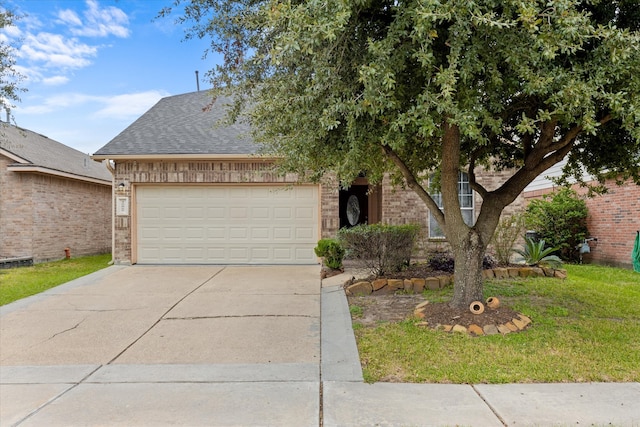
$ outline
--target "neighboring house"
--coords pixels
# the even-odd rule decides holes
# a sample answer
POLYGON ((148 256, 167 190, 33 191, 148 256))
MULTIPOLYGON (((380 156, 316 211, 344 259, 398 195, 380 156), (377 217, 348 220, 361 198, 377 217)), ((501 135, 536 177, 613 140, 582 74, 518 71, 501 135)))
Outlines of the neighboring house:
POLYGON ((108 253, 111 249, 112 176, 105 166, 94 161, 87 155, 37 133, 5 123, 0 123, 0 259, 31 258, 36 262, 65 258, 65 248, 69 248, 71 256, 108 253))
MULTIPOLYGON (((598 239, 587 242, 590 246, 590 253, 583 255, 583 262, 591 262, 628 268, 632 268, 631 254, 633 249, 635 236, 640 229, 640 185, 635 184, 632 180, 627 180, 621 185, 617 185, 613 179, 606 183, 607 190, 606 194, 584 198, 588 209, 587 226, 591 237, 598 239)), ((527 201, 553 192, 555 187, 552 178, 560 176, 562 170, 563 162, 550 169, 531 183, 525 190, 523 194, 527 201)), ((574 190, 585 197, 586 190, 575 184, 574 190)), ((583 177, 588 182, 590 177, 583 177)))
MULTIPOLYGON (((334 237, 340 227, 363 223, 381 222, 394 224, 417 223, 423 225, 424 237, 420 242, 423 249, 433 242, 440 247, 444 241, 436 229, 430 231, 428 209, 411 190, 393 189, 387 180, 377 187, 369 186, 366 177, 358 178, 348 190, 340 190, 338 183, 329 179, 322 184, 299 184, 294 175, 281 176, 273 171, 274 159, 258 156, 258 148, 250 138, 248 124, 241 122, 227 126, 215 126, 224 117, 227 98, 221 97, 212 106, 209 92, 194 92, 164 98, 95 154, 93 159, 113 162, 115 173, 114 261, 118 263, 219 264, 312 264, 318 262, 313 250, 319 238, 334 237)), ((465 198, 465 215, 474 216, 480 202, 478 195, 465 198)), ((484 174, 482 182, 492 190, 503 177, 499 175, 484 174)))

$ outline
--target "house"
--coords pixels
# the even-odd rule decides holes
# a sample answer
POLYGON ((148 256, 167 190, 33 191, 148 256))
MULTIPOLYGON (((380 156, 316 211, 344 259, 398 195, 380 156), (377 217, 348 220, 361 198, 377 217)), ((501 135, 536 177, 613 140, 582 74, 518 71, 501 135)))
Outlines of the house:
MULTIPOLYGON (((428 209, 411 190, 393 189, 388 180, 377 186, 370 186, 365 176, 359 177, 347 190, 340 190, 338 183, 329 179, 321 184, 298 183, 295 175, 281 176, 273 171, 274 159, 258 155, 258 148, 252 141, 248 124, 243 122, 225 126, 214 125, 226 115, 225 106, 230 100, 221 96, 213 105, 209 92, 194 92, 164 98, 92 156, 96 160, 107 160, 114 165, 115 207, 114 234, 114 259, 115 263, 222 264, 314 264, 318 262, 313 250, 320 238, 334 237, 340 227, 364 223, 421 224, 428 232, 420 243, 424 249, 432 243, 443 245, 443 238, 435 227, 430 227, 428 209)), ((461 175, 461 187, 469 191, 465 209, 472 220, 480 201, 464 183, 465 176, 461 175)), ((482 181, 490 188, 501 180, 501 176, 485 174, 482 181)))
MULTIPOLYGON (((606 182, 607 192, 590 198, 586 196, 586 189, 574 184, 574 189, 578 194, 583 196, 588 210, 587 225, 590 235, 594 240, 589 241, 590 253, 583 255, 583 261, 628 268, 632 268, 631 254, 633 249, 636 234, 640 229, 640 185, 635 184, 632 180, 627 180, 618 186, 613 179, 606 182)), ((534 180, 525 190, 523 194, 526 202, 554 191, 555 185, 552 178, 560 176, 564 162, 551 168, 544 174, 534 180)), ((589 183, 590 177, 584 176, 585 181, 589 183)))
POLYGON ((87 155, 37 133, 5 123, 0 123, 0 260, 24 258, 37 262, 64 258, 68 247, 72 256, 106 253, 110 252, 112 240, 111 226, 112 192, 112 176, 105 166, 94 161, 87 155))

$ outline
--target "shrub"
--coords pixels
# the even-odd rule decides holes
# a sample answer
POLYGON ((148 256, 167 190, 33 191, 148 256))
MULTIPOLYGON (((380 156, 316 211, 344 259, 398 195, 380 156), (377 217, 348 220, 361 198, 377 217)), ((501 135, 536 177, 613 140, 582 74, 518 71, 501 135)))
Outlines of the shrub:
POLYGON ((588 211, 586 204, 574 191, 568 188, 563 188, 552 194, 543 196, 543 199, 532 200, 527 208, 525 222, 528 228, 536 231, 540 239, 545 240, 549 245, 558 249, 561 257, 568 260, 577 259, 579 255, 576 249, 577 244, 587 237, 588 233, 586 222, 588 211))
POLYGON ((360 225, 350 228, 344 228, 338 231, 338 237, 347 251, 347 257, 356 261, 370 270, 371 274, 378 276, 383 275, 388 272, 400 271, 404 265, 408 265, 414 245, 420 229, 419 225, 391 225, 373 224, 371 225, 360 225))
POLYGON ((562 264, 561 259, 557 256, 551 254, 558 249, 554 247, 545 248, 545 241, 544 239, 537 241, 529 238, 525 238, 525 245, 523 250, 515 250, 515 252, 522 256, 521 260, 530 266, 548 266, 554 268, 560 268, 562 264))
POLYGON ((432 269, 436 271, 441 271, 450 273, 454 273, 454 267, 455 267, 453 255, 449 252, 443 251, 434 251, 429 254, 427 262, 428 266, 432 269))
POLYGON ((495 256, 499 264, 504 265, 508 265, 515 247, 516 241, 521 237, 525 227, 525 215, 522 211, 508 216, 501 218, 492 238, 491 243, 495 252, 495 256))
POLYGON ((320 239, 317 245, 314 249, 315 254, 319 257, 323 258, 323 261, 326 266, 333 269, 341 269, 345 253, 345 250, 337 239, 320 239))
MULTIPOLYGON (((432 270, 454 273, 455 266, 454 257, 450 252, 444 251, 432 251, 428 257, 427 264, 432 270)), ((491 256, 485 255, 483 259, 483 269, 490 269, 495 267, 497 263, 491 256)))

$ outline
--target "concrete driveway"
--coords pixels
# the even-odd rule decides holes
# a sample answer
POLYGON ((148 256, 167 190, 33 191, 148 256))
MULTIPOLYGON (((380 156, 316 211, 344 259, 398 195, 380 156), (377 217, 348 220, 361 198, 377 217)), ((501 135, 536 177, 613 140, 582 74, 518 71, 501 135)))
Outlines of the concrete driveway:
POLYGON ((0 308, 0 426, 319 426, 323 427, 368 426, 546 426, 591 425, 640 426, 640 383, 520 384, 497 385, 364 383, 343 284, 352 272, 320 281, 318 266, 208 267, 112 267, 37 295, 0 308))
POLYGON ((219 266, 164 267, 152 266, 114 267, 3 308, 0 326, 0 425, 87 425, 94 424, 125 425, 318 425, 319 404, 320 322, 320 283, 318 266, 223 267, 219 266))

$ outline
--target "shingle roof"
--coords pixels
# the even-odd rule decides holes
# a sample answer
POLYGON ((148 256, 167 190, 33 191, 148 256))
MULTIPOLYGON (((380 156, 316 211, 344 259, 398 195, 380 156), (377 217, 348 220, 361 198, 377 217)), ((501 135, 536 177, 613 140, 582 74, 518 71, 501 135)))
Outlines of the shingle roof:
POLYGON ((112 140, 96 152, 94 156, 124 155, 221 154, 253 154, 257 152, 257 145, 253 143, 249 134, 250 128, 246 122, 240 122, 227 126, 217 124, 220 120, 225 118, 227 105, 231 103, 231 98, 220 96, 213 105, 210 92, 202 91, 167 97, 162 99, 112 140))
POLYGON ((38 167, 68 174, 111 182, 112 176, 106 166, 91 159, 88 155, 38 133, 11 125, 3 122, 0 126, 0 148, 12 157, 16 163, 12 164, 17 167, 38 167))

